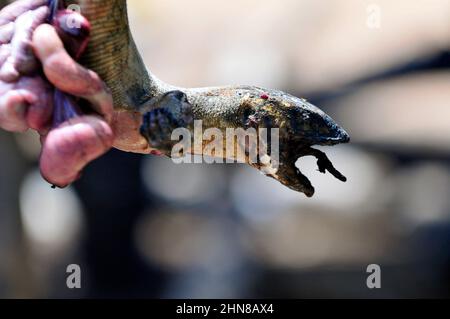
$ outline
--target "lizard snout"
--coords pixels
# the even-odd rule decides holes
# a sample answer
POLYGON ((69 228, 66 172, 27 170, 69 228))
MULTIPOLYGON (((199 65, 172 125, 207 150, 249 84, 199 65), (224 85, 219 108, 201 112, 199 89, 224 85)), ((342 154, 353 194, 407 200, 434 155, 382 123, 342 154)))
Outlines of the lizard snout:
POLYGON ((350 142, 350 137, 348 133, 341 127, 329 116, 322 112, 310 112, 303 121, 299 121, 301 126, 303 122, 303 125, 309 129, 303 129, 303 139, 306 144, 313 145, 326 145, 330 146, 350 142))

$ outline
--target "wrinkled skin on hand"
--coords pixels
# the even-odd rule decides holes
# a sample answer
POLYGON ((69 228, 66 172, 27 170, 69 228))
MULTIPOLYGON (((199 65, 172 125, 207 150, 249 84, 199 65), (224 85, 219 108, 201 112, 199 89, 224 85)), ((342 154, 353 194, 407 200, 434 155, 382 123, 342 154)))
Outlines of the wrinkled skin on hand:
POLYGON ((29 129, 35 130, 41 135, 42 148, 40 164, 42 174, 45 179, 56 186, 65 187, 79 177, 82 170, 89 162, 100 156, 110 149, 114 140, 113 130, 110 126, 112 118, 112 98, 106 86, 96 74, 75 62, 67 52, 55 29, 50 25, 45 23, 49 13, 46 0, 19 0, 2 9, 0 15, 0 127, 8 131, 23 132, 29 129), (69 117, 67 113, 78 108, 77 103, 83 103, 89 106, 83 108, 84 113, 79 113, 69 117), (63 100, 54 88, 78 98, 76 101, 63 100), (61 110, 53 117, 56 109, 61 110))

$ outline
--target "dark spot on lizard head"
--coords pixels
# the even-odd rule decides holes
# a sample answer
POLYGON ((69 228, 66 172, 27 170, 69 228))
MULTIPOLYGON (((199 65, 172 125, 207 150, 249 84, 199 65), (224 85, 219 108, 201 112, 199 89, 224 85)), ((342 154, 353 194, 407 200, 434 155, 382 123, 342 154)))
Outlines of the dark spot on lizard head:
POLYGON ((165 94, 166 98, 167 97, 173 98, 179 101, 187 103, 188 101, 186 94, 184 92, 177 90, 175 91, 171 91, 165 94))

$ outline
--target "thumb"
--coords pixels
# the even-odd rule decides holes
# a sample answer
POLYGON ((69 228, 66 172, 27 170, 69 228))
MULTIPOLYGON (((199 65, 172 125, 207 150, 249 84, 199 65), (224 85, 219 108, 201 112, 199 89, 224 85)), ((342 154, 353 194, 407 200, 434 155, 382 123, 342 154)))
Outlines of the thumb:
POLYGON ((111 128, 105 121, 97 116, 81 116, 70 119, 56 128, 52 129, 46 136, 42 136, 42 149, 40 161, 40 167, 42 176, 50 183, 62 188, 70 184, 79 178, 83 169, 88 163, 106 153, 112 146, 114 136, 111 128))
POLYGON ((110 123, 113 111, 113 100, 108 88, 96 73, 83 67, 74 60, 67 52, 54 27, 48 24, 42 24, 36 30, 33 35, 32 45, 36 55, 43 65, 44 72, 49 81, 57 88, 66 93, 88 100, 95 111, 102 116, 110 123))

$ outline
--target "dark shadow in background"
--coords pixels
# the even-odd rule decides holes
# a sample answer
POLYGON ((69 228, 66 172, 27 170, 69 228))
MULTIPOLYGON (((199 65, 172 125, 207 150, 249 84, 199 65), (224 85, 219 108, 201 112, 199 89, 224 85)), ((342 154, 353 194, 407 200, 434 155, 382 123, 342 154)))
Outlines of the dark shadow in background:
POLYGON ((140 168, 142 156, 113 150, 105 156, 91 164, 85 171, 83 178, 74 185, 83 203, 86 214, 86 238, 82 253, 84 269, 88 277, 88 288, 87 297, 129 298, 136 297, 159 297, 165 277, 163 273, 145 263, 136 250, 134 238, 134 230, 137 222, 146 207, 152 207, 152 199, 145 195, 140 175, 140 168))

